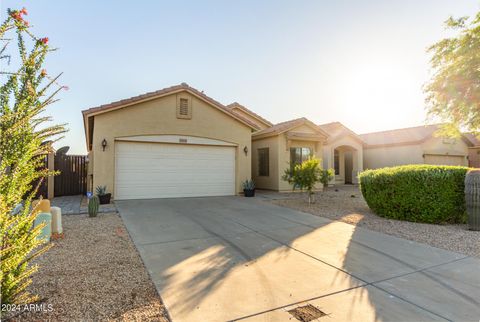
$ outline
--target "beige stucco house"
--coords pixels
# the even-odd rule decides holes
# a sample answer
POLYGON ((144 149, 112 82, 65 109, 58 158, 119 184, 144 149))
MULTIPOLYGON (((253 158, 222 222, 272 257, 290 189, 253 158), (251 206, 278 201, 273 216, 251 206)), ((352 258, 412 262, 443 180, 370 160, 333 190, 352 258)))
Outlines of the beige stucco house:
POLYGON ((167 197, 233 195, 242 191, 242 181, 251 177, 251 132, 261 128, 199 91, 183 83, 183 84, 93 108, 83 111, 84 124, 90 164, 90 190, 99 185, 106 185, 108 190, 117 199, 133 199, 167 197))
POLYGON ((466 134, 457 140, 435 137, 437 126, 424 126, 358 135, 339 122, 317 125, 305 118, 274 124, 237 102, 228 105, 224 105, 182 82, 182 84, 82 111, 89 158, 89 189, 105 184, 115 199, 130 199, 230 195, 242 193, 242 182, 251 178, 256 182, 257 188, 288 192, 292 187, 281 178, 286 168, 314 156, 322 160, 322 167, 335 169, 335 177, 330 184, 357 184, 357 174, 364 169, 418 163, 468 165, 471 158, 480 161, 480 144, 466 134))
POLYGON ((360 135, 364 142, 364 168, 371 169, 399 165, 416 164, 462 165, 467 167, 469 164, 468 158, 469 152, 469 148, 474 145, 465 135, 457 139, 440 137, 435 134, 440 127, 437 125, 429 125, 364 134, 360 135))

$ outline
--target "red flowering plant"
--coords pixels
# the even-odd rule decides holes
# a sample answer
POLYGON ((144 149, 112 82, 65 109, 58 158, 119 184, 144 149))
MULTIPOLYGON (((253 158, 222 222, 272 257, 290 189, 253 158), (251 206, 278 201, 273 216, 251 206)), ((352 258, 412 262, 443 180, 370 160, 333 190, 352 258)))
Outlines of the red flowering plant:
POLYGON ((31 31, 29 24, 24 18, 27 14, 26 8, 19 10, 8 10, 8 15, 0 27, 0 61, 5 62, 0 64, 0 244, 0 277, 1 283, 0 292, 2 304, 26 304, 37 300, 36 296, 30 294, 27 289, 31 281, 31 276, 38 268, 31 261, 48 249, 47 240, 40 237, 44 224, 33 226, 38 213, 36 209, 31 209, 31 202, 37 192, 39 182, 46 177, 54 174, 43 167, 45 155, 51 151, 52 146, 44 142, 54 142, 66 131, 64 125, 49 125, 51 118, 45 115, 46 107, 56 101, 55 97, 63 87, 57 83, 59 76, 49 77, 44 65, 45 58, 54 49, 50 49, 48 39, 36 37, 31 31), (14 38, 18 39, 16 45, 11 43, 14 38))

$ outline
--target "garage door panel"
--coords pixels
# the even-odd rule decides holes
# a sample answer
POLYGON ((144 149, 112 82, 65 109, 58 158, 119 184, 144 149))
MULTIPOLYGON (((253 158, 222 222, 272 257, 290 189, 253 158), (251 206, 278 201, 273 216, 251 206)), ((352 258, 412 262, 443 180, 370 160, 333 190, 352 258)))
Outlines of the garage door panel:
POLYGON ((210 196, 229 195, 235 194, 235 151, 233 147, 213 146, 203 146, 172 144, 150 143, 116 142, 116 164, 115 195, 117 199, 165 198, 176 197, 210 196))

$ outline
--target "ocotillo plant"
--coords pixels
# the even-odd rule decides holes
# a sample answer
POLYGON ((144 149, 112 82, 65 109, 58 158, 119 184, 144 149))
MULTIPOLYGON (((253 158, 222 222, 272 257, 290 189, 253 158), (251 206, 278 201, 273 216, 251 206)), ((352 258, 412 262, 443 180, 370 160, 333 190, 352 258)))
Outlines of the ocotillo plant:
POLYGON ((46 250, 42 240, 37 239, 42 226, 31 228, 38 212, 30 210, 31 200, 35 196, 37 188, 33 184, 54 173, 42 169, 45 156, 53 148, 47 143, 59 139, 59 135, 65 131, 63 125, 50 126, 45 123, 51 120, 44 114, 46 107, 56 101, 55 96, 62 88, 57 81, 59 76, 51 77, 44 68, 44 60, 51 50, 48 37, 39 38, 32 34, 28 23, 24 18, 28 11, 23 10, 8 10, 5 21, 0 25, 0 172, 0 266, 1 294, 0 303, 5 304, 26 304, 38 299, 25 290, 31 282, 30 275, 37 270, 37 265, 31 265, 31 260, 46 250), (14 214, 12 212, 21 202, 25 206, 14 214), (15 46, 12 39, 16 39, 17 45, 15 46))

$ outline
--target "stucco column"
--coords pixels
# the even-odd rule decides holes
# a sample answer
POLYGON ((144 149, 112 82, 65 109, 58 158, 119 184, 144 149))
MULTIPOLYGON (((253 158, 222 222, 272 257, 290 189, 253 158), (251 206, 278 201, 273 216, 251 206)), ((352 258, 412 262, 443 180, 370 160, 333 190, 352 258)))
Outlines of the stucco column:
MULTIPOLYGON (((330 147, 329 152, 328 163, 328 167, 329 169, 333 169, 334 167, 334 146, 330 147)), ((335 183, 335 174, 334 174, 332 179, 330 180, 329 185, 334 185, 335 183)))
POLYGON ((357 184, 358 182, 357 175, 358 177, 359 155, 359 154, 357 150, 353 150, 352 153, 352 174, 352 182, 353 184, 357 184))

